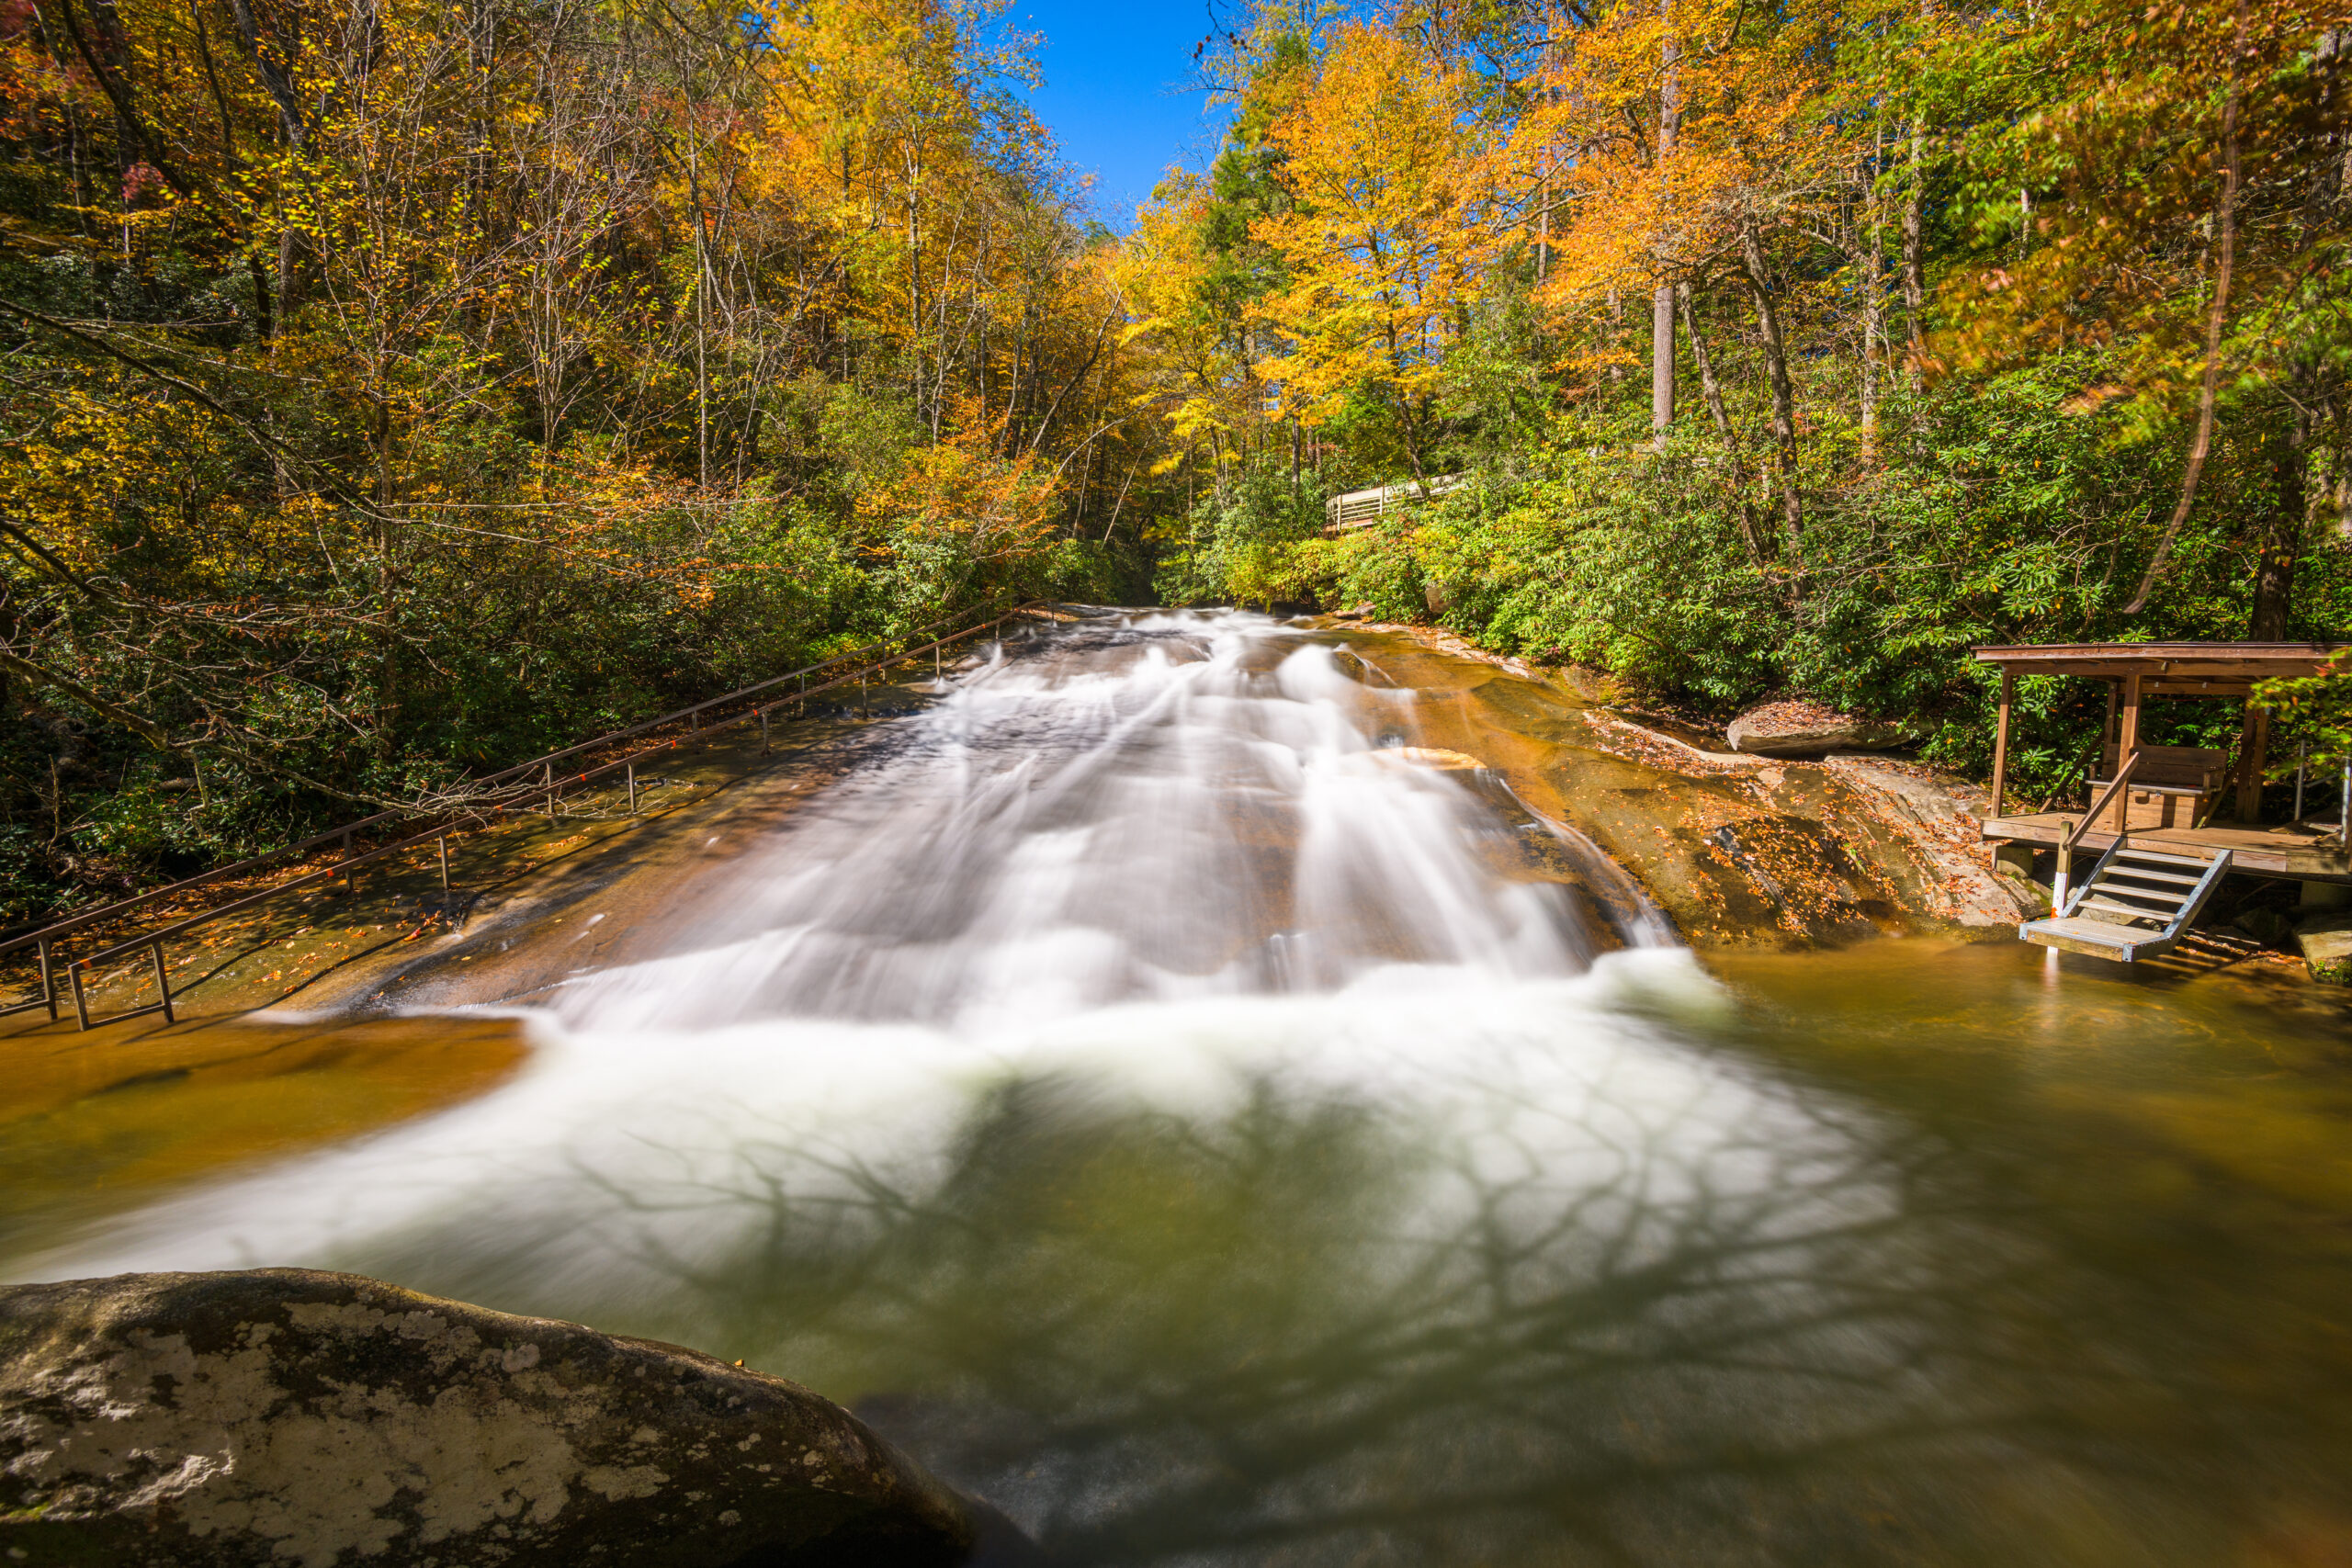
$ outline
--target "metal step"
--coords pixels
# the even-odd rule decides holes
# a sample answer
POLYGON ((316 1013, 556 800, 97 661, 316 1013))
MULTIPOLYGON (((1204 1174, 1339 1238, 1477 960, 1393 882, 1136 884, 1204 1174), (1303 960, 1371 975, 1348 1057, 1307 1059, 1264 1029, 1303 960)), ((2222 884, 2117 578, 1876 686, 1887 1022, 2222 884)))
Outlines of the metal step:
POLYGON ((2103 885, 2086 889, 2086 905, 2104 905, 2121 909, 2136 917, 2157 918, 2169 921, 2186 900, 2180 897, 2142 895, 2103 885), (2114 902, 2118 897, 2126 901, 2120 903, 2114 902))
POLYGON ((2040 945, 2127 963, 2165 951, 2174 944, 2160 933, 2139 931, 2108 921, 2081 919, 2055 919, 2021 925, 2020 939, 2040 945))
MULTIPOLYGON (((2120 852, 2120 858, 2128 862, 2179 866, 2202 872, 2210 867, 2214 862, 2195 856, 2122 847, 2128 840, 2120 841, 2113 853, 2120 852)), ((2227 858, 2229 851, 2218 852, 2217 859, 2227 858)))
POLYGON ((2169 924, 2176 910, 2169 908, 2163 910, 2138 909, 2094 897, 2088 897, 2075 906, 2077 909, 2104 911, 2121 915, 2129 919, 2154 921, 2159 926, 2169 924))
POLYGON ((2120 881, 2110 873, 2086 886, 2085 891, 2088 894, 2109 893, 2148 902, 2161 903, 2168 907, 2177 907, 2194 895, 2194 888, 2138 886, 2120 881))
POLYGON ((2127 834, 2111 845, 2064 908, 2049 919, 2020 924, 2019 938, 2031 943, 2128 963, 2165 952, 2177 943, 2227 872, 2233 856, 2224 850, 2207 862, 2131 848, 2127 834), (2197 877, 2141 869, 2150 863, 2196 869, 2197 877), (2132 887, 2122 879, 2174 884, 2168 888, 2132 887), (2143 908, 2114 901, 2120 897, 2155 907, 2143 908), (2129 922, 2143 922, 2162 928, 2151 931, 2129 922))
POLYGON ((2124 876, 2144 881, 2160 882, 2192 888, 2200 881, 2202 877, 2142 868, 2135 865, 2120 863, 2109 869, 2109 876, 2124 876))

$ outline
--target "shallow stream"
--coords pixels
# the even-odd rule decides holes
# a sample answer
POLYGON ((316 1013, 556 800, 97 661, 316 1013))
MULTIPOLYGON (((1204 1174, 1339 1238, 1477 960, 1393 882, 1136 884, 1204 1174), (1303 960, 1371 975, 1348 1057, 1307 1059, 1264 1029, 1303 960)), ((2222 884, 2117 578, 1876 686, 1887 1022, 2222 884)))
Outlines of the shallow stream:
POLYGON ((1071 1563, 2324 1563, 2352 1562, 2352 1009, 2272 964, 2154 976, 2007 943, 1883 942, 1838 953, 1696 959, 1574 825, 1545 820, 1456 757, 1415 750, 1414 698, 1360 654, 1256 617, 1161 615, 1093 620, 964 671, 933 707, 872 726, 866 763, 705 875, 634 961, 574 976, 517 1026, 381 1023, 224 1072, 160 1071, 15 1119, 0 1176, 0 1271, 14 1279, 268 1263, 345 1268, 493 1306, 673 1339, 787 1375, 838 1398, 1071 1563), (260 1105, 279 1123, 217 1161, 140 1165, 179 1110, 234 1120, 260 1105), (405 1118, 368 1132, 349 1106, 374 1094, 405 1118), (454 1104, 416 1085, 463 1081, 454 1104))

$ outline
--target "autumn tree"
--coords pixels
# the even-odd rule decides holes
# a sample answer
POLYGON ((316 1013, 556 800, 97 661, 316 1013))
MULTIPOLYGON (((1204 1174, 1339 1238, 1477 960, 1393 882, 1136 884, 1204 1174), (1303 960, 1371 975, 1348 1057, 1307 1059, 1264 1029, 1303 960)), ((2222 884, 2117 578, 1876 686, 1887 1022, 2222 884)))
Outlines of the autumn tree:
POLYGON ((1131 565, 1166 430, 1140 412, 1148 387, 1114 269, 1020 96, 1034 46, 987 6, 811 0, 761 6, 525 6, 509 0, 387 0, 369 6, 71 0, 0 17, 0 150, 11 165, 0 299, 16 368, 0 389, 1 898, 18 910, 277 837, 324 814, 462 787, 466 771, 763 671, 814 649, 1018 591, 1106 593, 1131 565), (162 807, 182 785, 201 793, 198 810, 162 807))
POLYGON ((1447 348, 1463 335, 1499 243, 1493 150, 1465 112, 1468 81, 1460 65, 1431 60, 1385 27, 1350 22, 1336 28, 1311 78, 1269 128, 1269 140, 1282 150, 1290 209, 1256 218, 1250 232, 1285 257, 1287 276, 1260 309, 1283 347, 1265 368, 1287 408, 1313 425, 1330 425, 1358 403, 1378 408, 1413 474, 1426 479, 1447 348))
POLYGON ((1947 285, 1958 327, 1942 346, 1953 366, 1980 370, 2078 344, 2103 347, 2114 378, 2083 391, 2088 404, 2115 401, 2141 437, 2188 425, 2175 503, 2133 602, 2144 604, 2193 509, 2218 445, 2236 440, 2270 491, 2245 534, 2251 577, 2245 636, 2278 640, 2290 623, 2297 571, 2331 486, 2343 497, 2344 376, 2352 345, 2352 306, 2341 284, 2352 236, 2344 77, 2352 43, 2338 19, 2302 5, 2265 0, 2121 8, 2107 0, 2075 0, 2000 29, 1993 41, 2000 58, 2033 62, 2039 71, 2029 112, 1987 118, 1970 139, 1966 199, 1975 252, 1947 285))

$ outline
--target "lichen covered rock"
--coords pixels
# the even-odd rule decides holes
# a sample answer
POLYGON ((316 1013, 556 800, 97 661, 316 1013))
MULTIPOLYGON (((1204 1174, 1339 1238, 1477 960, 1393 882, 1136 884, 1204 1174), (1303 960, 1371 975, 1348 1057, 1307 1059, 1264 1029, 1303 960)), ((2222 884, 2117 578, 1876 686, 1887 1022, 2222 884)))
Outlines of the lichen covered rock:
POLYGON ((548 1565, 642 1568, 956 1562, 971 1549, 975 1521, 957 1496, 837 1406, 791 1382, 678 1348, 416 1294, 360 1277, 292 1269, 223 1273, 138 1275, 0 1289, 0 1560, 13 1565, 548 1565))

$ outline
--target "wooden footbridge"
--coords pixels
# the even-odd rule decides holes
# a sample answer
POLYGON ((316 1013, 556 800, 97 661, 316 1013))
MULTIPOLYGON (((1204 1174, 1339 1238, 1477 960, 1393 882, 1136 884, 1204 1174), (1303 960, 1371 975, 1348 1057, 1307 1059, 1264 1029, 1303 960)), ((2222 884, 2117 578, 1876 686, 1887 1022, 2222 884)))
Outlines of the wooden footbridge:
POLYGON ((2053 917, 2019 926, 2022 941, 2130 963, 2162 953, 2177 944, 2227 875, 2247 874, 2302 882, 2306 902, 2335 901, 2336 886, 2352 886, 2352 848, 2346 832, 2352 811, 2352 759, 2336 759, 2341 774, 2311 790, 2306 758, 2298 758, 2294 807, 2286 822, 2264 826, 2261 793, 2269 743, 2268 713, 2252 701, 2254 684, 2267 679, 2313 675, 2351 645, 2304 643, 2152 643, 1989 647, 1974 649, 1977 660, 1999 666, 2002 675, 1991 807, 1982 829, 1999 861, 2030 875, 2039 853, 2053 856, 2053 917), (2107 716, 2087 808, 2009 815, 2005 807, 2015 681, 2021 675, 2072 676, 2108 682, 2107 716), (2230 751, 2147 744, 2142 738, 2144 705, 2160 699, 2236 700, 2246 709, 2237 743, 2230 751), (2086 881, 2073 886, 2075 856, 2086 852, 2099 856, 2086 881), (2225 794, 2233 794, 2232 822, 2218 821, 2225 794), (2307 819, 2307 804, 2325 814, 2307 819))

